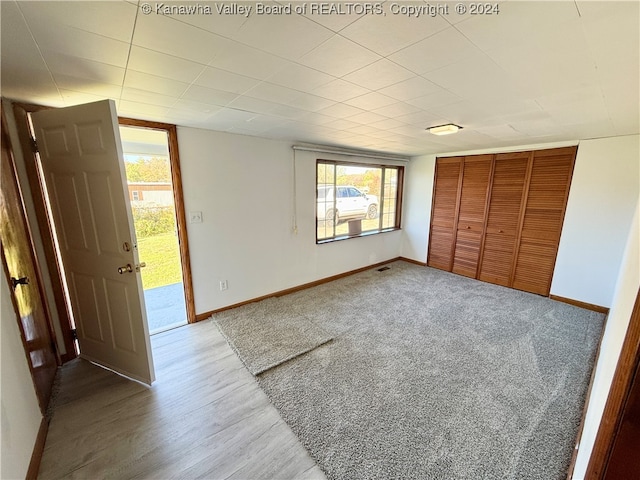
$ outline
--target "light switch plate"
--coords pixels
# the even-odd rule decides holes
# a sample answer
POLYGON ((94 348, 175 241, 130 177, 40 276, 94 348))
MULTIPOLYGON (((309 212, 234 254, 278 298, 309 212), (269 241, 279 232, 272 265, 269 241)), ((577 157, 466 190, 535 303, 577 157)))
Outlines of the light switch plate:
POLYGON ((191 223, 202 223, 203 221, 203 216, 201 211, 193 211, 189 213, 190 224, 191 223))

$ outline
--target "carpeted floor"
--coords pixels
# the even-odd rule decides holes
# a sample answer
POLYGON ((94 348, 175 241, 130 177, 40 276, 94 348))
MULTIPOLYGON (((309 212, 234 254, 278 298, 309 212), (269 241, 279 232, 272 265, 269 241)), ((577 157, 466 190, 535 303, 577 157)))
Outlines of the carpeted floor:
MULTIPOLYGON (((403 262, 393 262, 387 271, 371 270, 276 299, 241 307, 258 323, 278 324, 277 316, 271 317, 275 301, 278 312, 289 312, 289 318, 310 319, 333 337, 332 341, 265 371, 257 377, 260 385, 330 479, 560 479, 566 477, 604 316, 534 295, 403 262)), ((221 327, 231 342, 241 343, 221 327)))

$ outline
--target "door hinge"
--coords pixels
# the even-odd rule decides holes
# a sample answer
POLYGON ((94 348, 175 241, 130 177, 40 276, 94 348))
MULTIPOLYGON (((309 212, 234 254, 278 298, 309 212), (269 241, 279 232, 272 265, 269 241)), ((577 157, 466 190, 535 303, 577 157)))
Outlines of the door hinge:
POLYGON ((34 153, 38 153, 39 151, 38 145, 36 140, 35 138, 31 138, 31 144, 32 152, 34 153))
POLYGON ((73 341, 74 340, 78 340, 77 329, 71 329, 71 333, 73 341))

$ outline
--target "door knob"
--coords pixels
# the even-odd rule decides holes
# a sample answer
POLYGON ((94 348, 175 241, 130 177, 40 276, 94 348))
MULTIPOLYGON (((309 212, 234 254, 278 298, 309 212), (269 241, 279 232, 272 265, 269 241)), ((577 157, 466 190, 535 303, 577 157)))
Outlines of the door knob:
POLYGON ((128 264, 124 266, 118 268, 118 273, 120 274, 129 273, 133 272, 133 268, 131 264, 128 264))
POLYGON ((19 278, 11 277, 11 280, 14 291, 16 289, 18 285, 28 285, 29 281, 28 277, 21 277, 19 278))

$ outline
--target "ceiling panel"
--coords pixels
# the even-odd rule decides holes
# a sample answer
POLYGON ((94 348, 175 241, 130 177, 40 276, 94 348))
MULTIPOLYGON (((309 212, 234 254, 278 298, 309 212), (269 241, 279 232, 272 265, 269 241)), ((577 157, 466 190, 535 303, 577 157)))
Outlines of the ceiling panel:
POLYGON ((382 58, 381 56, 345 38, 335 34, 334 36, 301 58, 300 62, 307 66, 337 77, 341 77, 368 65, 382 58))
MULTIPOLYGON (((54 106, 70 105, 113 97, 122 115, 223 131, 410 154, 494 147, 638 133, 640 128, 640 1, 559 1, 549 2, 501 1, 499 15, 457 15, 450 6, 449 14, 410 16, 392 10, 392 2, 383 2, 383 15, 357 14, 345 5, 305 2, 304 15, 244 15, 218 9, 257 4, 253 2, 201 2, 213 9, 211 14, 180 15, 143 12, 136 1, 80 2, 36 2, 5 0, 0 2, 2 93, 4 97, 54 106), (442 139, 426 133, 426 127, 449 122, 458 123, 465 128, 458 134, 442 139), (341 9, 338 15, 321 9, 341 9)), ((403 2, 405 6, 443 7, 445 3, 403 2)), ((151 3, 152 8, 175 3, 151 3)))

